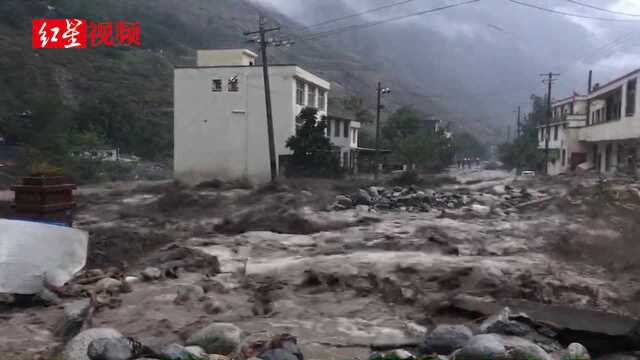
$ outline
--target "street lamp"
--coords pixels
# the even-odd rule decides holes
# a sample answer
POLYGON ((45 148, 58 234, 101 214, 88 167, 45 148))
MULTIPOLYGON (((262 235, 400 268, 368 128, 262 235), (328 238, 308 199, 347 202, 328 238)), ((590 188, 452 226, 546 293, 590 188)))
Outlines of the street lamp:
POLYGON ((381 82, 378 82, 377 91, 377 97, 376 120, 376 141, 375 158, 375 162, 374 179, 376 180, 378 179, 378 175, 380 164, 380 151, 379 147, 380 141, 380 112, 383 107, 381 104, 381 96, 384 94, 391 94, 391 88, 382 88, 381 82))

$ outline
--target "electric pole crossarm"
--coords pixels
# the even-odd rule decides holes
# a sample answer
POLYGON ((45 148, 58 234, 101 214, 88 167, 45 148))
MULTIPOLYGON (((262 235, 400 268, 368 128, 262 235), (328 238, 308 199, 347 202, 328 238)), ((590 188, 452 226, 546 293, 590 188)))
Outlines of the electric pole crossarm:
MULTIPOLYGON (((266 28, 262 30, 262 31, 266 33, 280 30, 280 27, 274 27, 272 28, 266 28)), ((243 33, 246 36, 254 35, 262 33, 261 32, 261 30, 257 30, 259 31, 247 31, 243 33)))
POLYGON ((552 115, 551 103, 552 95, 552 83, 558 79, 554 79, 555 76, 561 75, 557 73, 548 72, 550 73, 539 75, 547 78, 542 83, 546 83, 548 87, 547 92, 547 108, 546 125, 545 148, 544 155, 545 153, 545 158, 544 165, 545 163, 544 173, 548 175, 549 154, 550 130, 550 126, 552 115))

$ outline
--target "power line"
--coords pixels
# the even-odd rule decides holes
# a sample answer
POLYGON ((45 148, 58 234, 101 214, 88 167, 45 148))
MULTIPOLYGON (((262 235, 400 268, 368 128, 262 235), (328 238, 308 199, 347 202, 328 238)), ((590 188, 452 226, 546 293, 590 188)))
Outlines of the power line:
POLYGON ((359 24, 346 26, 326 31, 313 34, 306 38, 306 40, 314 40, 320 38, 351 31, 358 30, 383 24, 408 18, 422 15, 461 6, 479 2, 480 0, 467 0, 467 1, 434 8, 399 16, 386 19, 359 24))
POLYGON ((401 1, 371 9, 360 12, 336 18, 330 19, 314 24, 306 26, 302 29, 307 29, 321 26, 332 23, 357 17, 371 13, 390 8, 397 6, 403 5, 411 2, 415 2, 417 0, 404 0, 401 1))
POLYGON ((622 19, 601 17, 584 15, 572 13, 551 9, 536 5, 524 2, 517 0, 506 0, 512 3, 527 7, 532 8, 551 13, 580 18, 590 19, 595 20, 617 22, 637 22, 640 20, 630 19, 622 19))
POLYGON ((640 17, 640 14, 634 14, 623 12, 611 10, 604 8, 599 7, 589 4, 574 0, 565 0, 570 3, 571 3, 585 7, 601 11, 613 14, 620 15, 635 17, 640 17))

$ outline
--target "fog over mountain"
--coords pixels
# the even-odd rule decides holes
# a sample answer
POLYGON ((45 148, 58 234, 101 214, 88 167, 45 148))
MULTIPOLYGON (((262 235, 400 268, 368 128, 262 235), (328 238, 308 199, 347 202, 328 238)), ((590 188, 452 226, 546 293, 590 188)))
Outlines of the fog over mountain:
MULTIPOLYGON (((444 118, 455 122, 461 119, 477 118, 492 124, 493 131, 504 132, 507 122, 513 122, 515 108, 519 105, 528 108, 531 93, 543 95, 546 90, 539 75, 550 71, 562 74, 554 85, 553 98, 569 97, 574 91, 586 92, 588 71, 594 70, 594 83, 603 83, 640 66, 639 34, 635 32, 640 26, 640 17, 610 13, 594 9, 565 0, 525 0, 521 2, 555 11, 608 19, 624 19, 624 21, 606 21, 569 16, 524 6, 507 0, 480 0, 479 2, 347 32, 336 33, 308 41, 344 49, 366 58, 370 65, 406 82, 421 96, 445 104, 447 114, 436 112, 444 118)), ((275 7, 282 13, 306 26, 402 1, 395 0, 252 0, 258 3, 275 7)), ((392 18, 420 11, 463 2, 459 0, 415 0, 364 15, 305 29, 282 29, 294 33, 303 40, 310 35, 351 25, 392 18)), ((618 12, 640 14, 640 0, 584 0, 580 2, 618 12)))

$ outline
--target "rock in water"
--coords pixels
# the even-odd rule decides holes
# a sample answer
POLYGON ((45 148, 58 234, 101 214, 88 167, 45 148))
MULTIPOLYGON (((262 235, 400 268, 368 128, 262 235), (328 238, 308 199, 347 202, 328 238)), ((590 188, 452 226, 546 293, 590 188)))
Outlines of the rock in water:
POLYGON ((480 332, 485 333, 492 333, 506 335, 523 336, 529 333, 531 329, 528 325, 516 321, 510 320, 511 310, 506 306, 501 312, 488 318, 480 326, 480 332))
POLYGON ((566 357, 570 358, 571 359, 586 360, 590 360, 592 358, 591 357, 586 347, 579 343, 572 343, 567 347, 566 352, 566 357))
POLYGON ((214 323, 194 333, 187 341, 187 345, 196 345, 202 347, 208 354, 216 354, 227 355, 236 351, 241 341, 242 332, 241 329, 234 325, 229 323, 214 323))
POLYGON ((473 336, 473 334, 469 328, 463 325, 439 325, 429 334, 425 338, 422 345, 422 352, 426 354, 438 353, 439 354, 449 354, 457 349, 462 348, 473 336))
POLYGON ((83 299, 64 304, 64 317, 59 326, 56 330, 56 334, 61 337, 62 337, 65 342, 77 335, 80 331, 89 313, 91 306, 90 299, 83 299))
POLYGON ((66 360, 91 360, 87 354, 90 343, 95 340, 103 338, 120 338, 123 336, 118 331, 110 328, 93 328, 81 332, 70 341, 66 346, 63 353, 63 359, 66 360))
POLYGON ((129 340, 122 337, 108 338, 101 338, 94 340, 89 344, 87 354, 91 360, 129 360, 133 358, 133 349, 129 340))
POLYGON ((491 334, 483 334, 472 337, 455 356, 455 360, 475 360, 498 359, 506 359, 507 350, 502 342, 501 338, 497 335, 491 334))
POLYGON ((371 195, 365 190, 360 188, 354 197, 355 201, 354 201, 356 205, 371 205, 372 201, 371 195))
POLYGON ((174 298, 174 303, 179 305, 184 304, 191 301, 199 301, 203 299, 205 294, 204 289, 197 285, 179 285, 177 288, 177 295, 175 299, 174 298))
POLYGON ((177 344, 171 344, 166 346, 160 351, 159 355, 161 355, 163 359, 174 360, 187 360, 196 355, 191 353, 188 349, 181 345, 177 344))
POLYGON ((205 359, 209 356, 208 355, 205 350, 198 346, 188 346, 184 348, 194 356, 198 358, 202 358, 205 359))
POLYGON ((348 197, 344 195, 337 195, 335 199, 336 203, 344 207, 348 208, 352 207, 352 200, 348 197))
POLYGON ((507 350, 508 359, 513 360, 551 360, 551 356, 539 346, 530 341, 523 338, 509 336, 505 336, 501 338, 507 350))
POLYGON ((158 280, 163 277, 162 276, 162 272, 160 269, 153 267, 146 267, 141 273, 143 280, 148 281, 158 280))
POLYGON ((96 283, 96 292, 106 292, 110 293, 115 294, 120 292, 122 286, 122 282, 116 279, 112 278, 104 278, 96 283))

